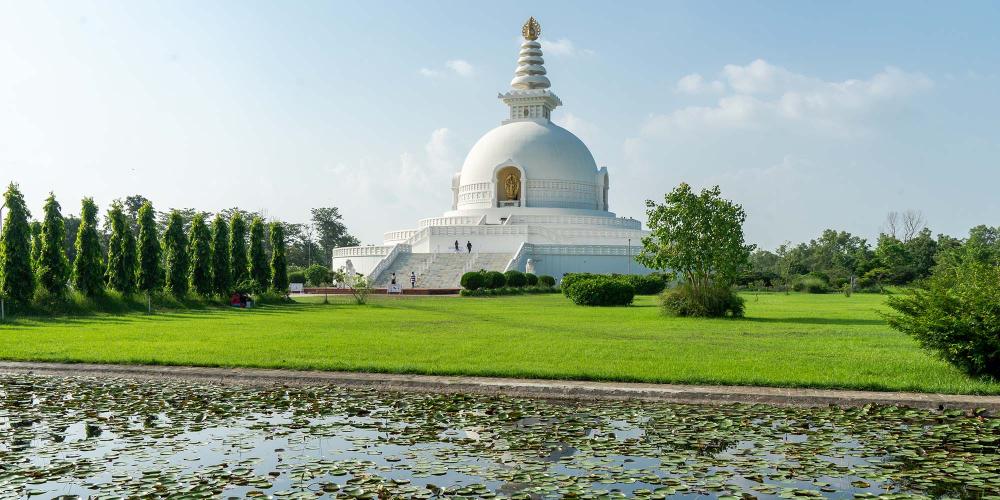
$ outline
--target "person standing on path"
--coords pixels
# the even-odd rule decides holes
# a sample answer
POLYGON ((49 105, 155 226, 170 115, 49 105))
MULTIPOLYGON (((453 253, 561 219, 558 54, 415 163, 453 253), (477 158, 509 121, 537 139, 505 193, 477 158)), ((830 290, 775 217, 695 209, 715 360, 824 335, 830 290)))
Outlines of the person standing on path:
POLYGON ((411 271, 410 281, 411 283, 411 288, 415 288, 415 284, 416 280, 415 272, 411 271))
POLYGON ((472 247, 471 241, 467 241, 467 245, 466 246, 468 250, 468 254, 469 252, 471 255, 472 247))
POLYGON ((454 244, 455 248, 455 252, 458 253, 460 252, 459 241, 457 240, 456 239, 454 244))

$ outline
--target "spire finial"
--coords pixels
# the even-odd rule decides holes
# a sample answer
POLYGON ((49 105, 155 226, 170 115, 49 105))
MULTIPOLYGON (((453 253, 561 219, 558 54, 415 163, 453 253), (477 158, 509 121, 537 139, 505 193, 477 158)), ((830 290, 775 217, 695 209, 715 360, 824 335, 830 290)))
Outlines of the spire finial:
POLYGON ((541 34, 541 26, 537 21, 532 15, 525 23, 522 28, 522 36, 527 40, 533 41, 538 39, 541 34))

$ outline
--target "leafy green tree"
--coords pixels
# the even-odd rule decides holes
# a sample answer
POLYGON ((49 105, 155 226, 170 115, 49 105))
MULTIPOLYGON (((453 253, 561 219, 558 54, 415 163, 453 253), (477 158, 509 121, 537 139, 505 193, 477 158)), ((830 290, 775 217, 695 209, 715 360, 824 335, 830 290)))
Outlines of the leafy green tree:
POLYGON ((139 237, 138 241, 137 256, 138 263, 136 273, 138 290, 148 294, 161 288, 163 281, 163 272, 160 261, 162 248, 160 242, 155 217, 155 212, 151 203, 147 200, 140 208, 137 215, 138 219, 139 237))
POLYGON ((73 265, 73 285, 76 290, 89 297, 97 296, 103 292, 103 280, 104 268, 97 221, 98 207, 92 198, 87 197, 82 200, 81 213, 81 221, 76 240, 76 255, 73 265))
POLYGON ((212 274, 212 247, 211 234, 202 214, 196 214, 191 223, 189 243, 190 275, 190 286, 199 294, 205 296, 211 295, 214 290, 214 284, 212 274))
POLYGON ((688 184, 683 183, 665 196, 665 204, 658 204, 651 200, 646 202, 650 235, 642 239, 643 249, 637 257, 638 261, 650 268, 680 275, 685 283, 696 292, 715 287, 730 287, 748 265, 750 252, 756 247, 744 243, 743 224, 747 215, 740 205, 721 198, 721 192, 718 186, 695 193, 688 184))
POLYGON ((216 215, 212 223, 212 264, 213 290, 217 295, 226 296, 232 289, 232 280, 230 254, 229 226, 224 218, 220 215, 216 215))
POLYGON ((2 231, 0 235, 0 296, 19 304, 27 304, 34 294, 35 280, 31 258, 31 231, 29 223, 30 214, 25 203, 24 198, 17 185, 10 183, 4 195, 3 203, 6 208, 2 231))
POLYGON ((319 264, 313 264, 304 270, 304 273, 307 283, 312 286, 320 286, 324 284, 332 282, 332 274, 330 269, 326 266, 319 264))
POLYGON ((269 289, 270 283, 270 279, 268 263, 264 246, 264 223, 259 217, 255 217, 250 225, 249 234, 249 262, 250 266, 249 270, 250 278, 261 291, 269 289))
POLYGON ((229 254, 232 284, 242 284, 250 279, 247 244, 247 229, 245 220, 240 212, 234 212, 230 218, 229 254))
POLYGON ((166 280, 166 288, 174 297, 183 298, 189 293, 189 269, 188 242, 184 230, 184 221, 179 211, 173 210, 168 218, 163 240, 166 280))
POLYGON ((37 269, 37 264, 40 256, 42 243, 41 239, 42 231, 42 224, 38 221, 32 221, 30 225, 31 239, 31 262, 37 269))
POLYGON ((333 248, 345 246, 355 246, 360 243, 357 238, 349 234, 337 207, 322 207, 311 209, 312 222, 318 235, 318 243, 324 253, 324 258, 326 263, 332 262, 333 248))
POLYGON ((271 281, 271 288, 277 292, 282 293, 287 291, 289 285, 287 271, 287 264, 285 254, 286 245, 284 233, 284 226, 279 222, 271 222, 269 235, 271 251, 270 267, 271 281))
POLYGON ((66 231, 60 205, 51 192, 43 208, 43 220, 39 242, 38 256, 35 261, 35 266, 39 285, 49 293, 60 297, 65 293, 70 276, 71 268, 65 252, 64 244, 66 231))
POLYGON ((64 250, 70 263, 75 262, 76 258, 76 239, 79 232, 79 228, 82 222, 80 218, 74 215, 71 214, 64 216, 64 224, 66 232, 66 238, 64 241, 64 250))
POLYGON ((108 256, 105 276, 108 287, 125 295, 130 295, 136 291, 137 264, 136 259, 136 244, 128 218, 120 201, 114 201, 107 215, 111 230, 111 234, 108 243, 108 256))

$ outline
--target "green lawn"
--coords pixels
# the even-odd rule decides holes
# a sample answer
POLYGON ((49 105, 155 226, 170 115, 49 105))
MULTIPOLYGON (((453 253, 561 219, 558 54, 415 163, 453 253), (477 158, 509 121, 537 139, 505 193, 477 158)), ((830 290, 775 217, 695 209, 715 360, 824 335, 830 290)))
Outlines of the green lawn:
POLYGON ((632 308, 591 308, 575 306, 560 295, 494 298, 380 297, 368 306, 318 304, 313 301, 248 310, 225 309, 152 315, 99 316, 20 321, 0 326, 0 359, 23 360, 268 367, 311 369, 658 382, 904 390, 932 392, 1000 394, 1000 383, 968 378, 920 349, 911 339, 888 328, 878 314, 884 298, 876 295, 805 295, 764 294, 747 296, 747 318, 742 320, 710 320, 661 317, 654 297, 640 297, 632 308))

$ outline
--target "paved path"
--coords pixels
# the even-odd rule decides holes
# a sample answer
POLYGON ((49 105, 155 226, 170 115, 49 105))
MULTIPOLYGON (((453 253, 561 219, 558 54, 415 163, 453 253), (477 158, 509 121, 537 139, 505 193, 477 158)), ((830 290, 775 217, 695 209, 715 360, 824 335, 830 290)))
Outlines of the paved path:
POLYGON ((0 361, 0 373, 29 373, 39 375, 72 376, 100 376, 145 379, 176 379, 222 383, 261 385, 331 385, 347 387, 443 393, 503 394, 508 396, 580 400, 624 400, 633 399, 685 403, 762 403, 782 405, 813 406, 837 405, 858 406, 871 403, 890 404, 927 408, 984 408, 993 413, 1000 413, 1000 396, 980 396, 885 392, 756 387, 626 383, 452 376, 407 375, 370 373, 302 371, 265 369, 130 365, 74 364, 0 361))

